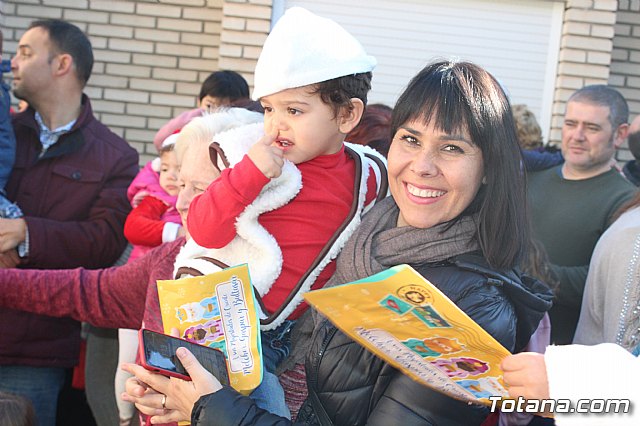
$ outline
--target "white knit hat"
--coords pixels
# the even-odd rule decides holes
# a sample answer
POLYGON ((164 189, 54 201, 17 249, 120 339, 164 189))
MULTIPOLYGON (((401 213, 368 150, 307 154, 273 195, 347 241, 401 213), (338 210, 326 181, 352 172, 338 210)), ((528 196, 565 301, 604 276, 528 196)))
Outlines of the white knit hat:
POLYGON ((258 100, 262 97, 288 89, 309 85, 348 75, 372 71, 376 64, 375 58, 366 54, 361 44, 335 21, 318 16, 300 7, 292 7, 286 11, 274 27, 265 42, 255 69, 253 99, 258 100))

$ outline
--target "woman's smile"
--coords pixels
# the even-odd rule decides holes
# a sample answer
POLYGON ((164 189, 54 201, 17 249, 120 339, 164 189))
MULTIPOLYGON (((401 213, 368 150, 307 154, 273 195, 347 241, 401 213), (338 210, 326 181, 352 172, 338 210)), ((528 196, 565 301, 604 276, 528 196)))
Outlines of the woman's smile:
MULTIPOLYGON (((406 183, 405 185, 408 193, 412 196, 417 198, 424 199, 431 199, 435 201, 447 193, 447 191, 429 188, 421 188, 417 186, 410 183, 406 183)), ((423 201, 422 199, 417 201, 423 201)))

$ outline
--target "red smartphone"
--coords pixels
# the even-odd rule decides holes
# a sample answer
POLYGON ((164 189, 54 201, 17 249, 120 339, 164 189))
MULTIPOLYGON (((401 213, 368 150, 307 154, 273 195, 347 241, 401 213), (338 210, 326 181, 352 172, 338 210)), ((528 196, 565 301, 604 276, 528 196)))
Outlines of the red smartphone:
POLYGON ((142 366, 151 371, 185 380, 191 380, 186 370, 177 357, 176 350, 180 347, 184 347, 192 352, 201 365, 211 373, 224 385, 228 385, 229 381, 226 360, 224 354, 217 349, 191 342, 182 339, 146 329, 140 329, 139 334, 139 351, 142 366))

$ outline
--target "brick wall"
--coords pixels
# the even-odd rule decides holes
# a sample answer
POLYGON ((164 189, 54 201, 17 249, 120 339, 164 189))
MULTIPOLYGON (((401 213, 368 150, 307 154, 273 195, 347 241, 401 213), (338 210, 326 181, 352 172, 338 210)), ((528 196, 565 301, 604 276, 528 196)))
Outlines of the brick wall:
POLYGON ((201 83, 211 72, 220 68, 221 35, 224 0, 2 0, 0 4, 2 11, 2 29, 5 39, 5 58, 15 53, 18 40, 32 20, 44 18, 61 18, 78 25, 89 37, 93 45, 95 58, 94 70, 85 93, 91 97, 94 110, 101 121, 123 137, 141 153, 141 164, 156 155, 152 142, 156 130, 169 119, 183 111, 194 107, 201 83))
POLYGON ((219 66, 225 69, 231 69, 243 74, 251 86, 253 85, 253 72, 263 44, 270 30, 272 9, 272 0, 225 0, 222 12, 223 13, 221 36, 219 66))
MULTIPOLYGON (((70 20, 85 30, 93 42, 96 55, 96 65, 87 92, 92 98, 98 117, 138 149, 144 162, 156 153, 150 142, 156 130, 170 118, 187 109, 194 107, 200 84, 210 72, 219 69, 232 69, 238 71, 252 84, 255 64, 270 27, 273 0, 0 0, 6 54, 13 54, 17 40, 31 20, 44 17, 56 17, 70 20)), ((640 0, 566 0, 550 135, 550 142, 558 144, 566 101, 573 91, 587 84, 610 83, 621 89, 630 102, 632 115, 640 114, 640 31, 640 0)))
MULTIPOLYGON (((640 0, 620 0, 619 2, 613 47, 610 78, 609 83, 619 89, 628 101, 632 119, 640 113, 640 0)), ((618 157, 621 161, 634 158, 627 149, 619 150, 618 157)))

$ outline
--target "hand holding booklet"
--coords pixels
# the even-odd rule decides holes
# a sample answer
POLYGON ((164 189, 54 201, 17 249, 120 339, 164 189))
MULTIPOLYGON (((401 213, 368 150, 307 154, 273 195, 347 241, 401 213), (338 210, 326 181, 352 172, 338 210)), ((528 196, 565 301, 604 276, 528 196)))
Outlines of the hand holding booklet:
POLYGON ((417 381, 459 400, 489 405, 491 396, 507 397, 500 367, 500 361, 510 353, 432 284, 408 265, 399 265, 364 279, 338 286, 305 293, 306 301, 329 319, 340 329, 361 345, 417 381))
POLYGON ((203 276, 158 281, 157 286, 164 331, 168 335, 172 328, 178 328, 181 339, 218 349, 225 354, 230 386, 244 394, 248 394, 262 382, 262 362, 259 323, 255 299, 247 265, 243 264, 203 276))

